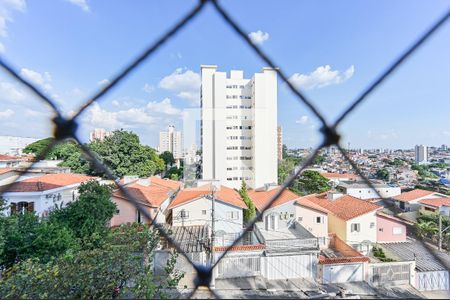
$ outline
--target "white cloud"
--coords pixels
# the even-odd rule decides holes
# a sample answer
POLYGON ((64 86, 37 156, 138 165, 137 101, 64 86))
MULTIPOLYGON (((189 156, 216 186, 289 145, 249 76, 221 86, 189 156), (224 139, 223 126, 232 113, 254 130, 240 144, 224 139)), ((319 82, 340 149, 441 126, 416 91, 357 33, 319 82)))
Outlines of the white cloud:
POLYGON ((147 83, 146 82, 143 88, 143 92, 144 90, 145 92, 150 94, 151 93, 153 92, 155 88, 154 86, 147 83))
POLYGON ((307 89, 321 88, 330 85, 343 83, 352 77, 354 73, 354 65, 350 66, 347 70, 344 71, 332 70, 330 65, 324 65, 326 66, 321 66, 312 72, 308 74, 304 74, 296 73, 292 75, 289 79, 291 83, 300 88, 307 89))
POLYGON ((14 84, 7 82, 0 82, 0 99, 2 102, 5 101, 16 103, 23 101, 26 97, 26 95, 24 91, 15 84, 14 84))
POLYGON ((147 107, 150 111, 155 112, 162 113, 168 115, 181 115, 182 111, 171 104, 171 99, 167 98, 166 98, 159 102, 148 102, 147 107))
POLYGON ((86 12, 90 12, 90 8, 87 2, 87 0, 65 0, 79 7, 84 11, 86 12))
POLYGON ((104 86, 110 83, 111 82, 107 79, 102 79, 104 80, 99 81, 97 84, 101 86, 104 86))
POLYGON ((248 36, 254 44, 258 44, 261 45, 270 38, 269 33, 258 30, 259 31, 249 33, 248 36))
POLYGON ((304 115, 299 118, 301 119, 296 120, 296 123, 299 124, 305 124, 309 121, 309 117, 305 115, 304 115))
POLYGON ((42 73, 42 74, 36 71, 30 69, 24 68, 22 68, 20 72, 21 75, 26 79, 37 85, 41 86, 44 90, 48 92, 52 89, 51 83, 52 79, 50 75, 50 73, 46 72, 42 73))
MULTIPOLYGON (((149 102, 145 106, 133 107, 115 111, 111 111, 101 108, 99 104, 95 103, 90 108, 86 118, 89 123, 94 126, 111 129, 145 127, 149 125, 153 125, 161 123, 171 117, 181 118, 183 114, 182 110, 172 106, 170 98, 166 98, 159 102, 155 101, 149 102)), ((120 105, 119 101, 114 100, 112 105, 119 107, 120 105)))
POLYGON ((3 0, 1 1, 0 2, 0 37, 4 37, 8 36, 7 27, 7 23, 13 21, 12 14, 13 10, 14 11, 24 12, 26 8, 26 4, 25 0, 3 0))
POLYGON ((10 109, 6 109, 5 111, 0 111, 0 118, 3 119, 7 119, 13 116, 15 113, 14 111, 10 109))
POLYGON ((200 74, 196 73, 191 70, 185 70, 184 73, 182 68, 177 68, 173 73, 163 78, 159 83, 159 87, 176 93, 177 97, 187 100, 193 105, 198 105, 200 98, 200 94, 199 92, 201 83, 200 74))

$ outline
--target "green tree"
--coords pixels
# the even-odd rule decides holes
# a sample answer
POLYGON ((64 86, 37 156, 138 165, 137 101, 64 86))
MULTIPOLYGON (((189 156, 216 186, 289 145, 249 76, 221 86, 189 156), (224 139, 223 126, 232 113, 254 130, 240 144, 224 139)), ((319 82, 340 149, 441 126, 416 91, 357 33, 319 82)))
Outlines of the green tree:
POLYGON ((34 154, 37 156, 39 156, 42 151, 45 150, 46 147, 54 141, 54 138, 50 137, 48 138, 42 139, 32 143, 28 145, 24 148, 23 152, 29 154, 34 154))
POLYGON ((377 170, 376 175, 377 178, 382 180, 385 181, 389 181, 390 176, 389 172, 386 168, 382 168, 382 169, 377 170))
POLYGON ((175 161, 174 157, 172 153, 168 151, 166 151, 161 154, 160 153, 160 157, 164 162, 166 167, 168 166, 172 167, 175 162, 175 161))
POLYGON ((82 184, 78 187, 79 195, 78 200, 69 203, 65 208, 52 211, 49 216, 50 221, 55 223, 64 225, 72 231, 75 237, 79 239, 82 245, 90 243, 96 243, 104 238, 109 231, 109 221, 113 216, 117 208, 115 204, 111 200, 112 188, 101 184, 97 181, 93 180, 82 184))
POLYGON ((331 189, 329 182, 329 180, 322 176, 319 172, 310 170, 306 170, 301 174, 297 180, 296 179, 290 188, 293 192, 303 195, 306 195, 316 193, 320 193, 325 192, 331 189))
POLYGON ((110 233, 101 247, 73 252, 68 251, 63 255, 48 262, 44 263, 38 259, 31 259, 17 264, 5 273, 0 282, 0 298, 52 298, 65 299, 82 298, 97 299, 124 298, 168 298, 164 290, 176 287, 183 274, 175 270, 176 254, 172 254, 167 264, 166 273, 161 276, 155 276, 152 271, 151 263, 153 252, 158 244, 159 238, 156 232, 145 226, 135 224, 128 226, 122 226, 110 233))
POLYGON ((246 223, 253 219, 256 215, 256 208, 253 202, 248 195, 247 187, 246 183, 243 179, 242 181, 241 188, 239 192, 242 199, 247 206, 247 209, 244 209, 243 214, 244 222, 246 223))
POLYGON ((438 231, 438 229, 435 222, 431 221, 421 221, 423 222, 418 222, 416 225, 417 231, 419 235, 419 236, 423 237, 427 236, 429 237, 437 233, 438 231))
POLYGON ((110 137, 106 137, 103 141, 95 141, 90 144, 90 147, 106 165, 110 167, 115 175, 121 177, 125 175, 137 175, 143 177, 149 176, 164 170, 164 162, 159 156, 154 149, 148 146, 140 144, 139 137, 135 134, 131 132, 122 130, 116 130, 110 137))

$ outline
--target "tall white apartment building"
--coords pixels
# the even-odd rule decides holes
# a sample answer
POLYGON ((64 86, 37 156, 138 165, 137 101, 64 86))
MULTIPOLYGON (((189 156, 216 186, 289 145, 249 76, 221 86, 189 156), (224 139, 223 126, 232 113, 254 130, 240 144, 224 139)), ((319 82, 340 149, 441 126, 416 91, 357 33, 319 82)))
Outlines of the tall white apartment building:
POLYGON ((102 141, 107 137, 111 136, 112 134, 112 132, 107 131, 103 128, 95 128, 94 130, 90 132, 90 135, 89 140, 92 142, 96 140, 101 141, 102 141))
POLYGON ((277 159, 277 71, 271 68, 263 68, 262 73, 255 73, 251 79, 244 79, 243 71, 231 70, 228 78, 227 72, 218 72, 216 65, 201 65, 202 82, 201 91, 201 108, 202 178, 206 180, 213 179, 220 180, 221 184, 233 188, 240 188, 242 180, 245 180, 248 186, 254 188, 261 187, 269 183, 277 183, 278 178, 277 159))
POLYGON ((428 160, 428 151, 427 146, 421 145, 416 145, 415 148, 415 162, 418 163, 426 163, 428 160))
POLYGON ((167 151, 171 152, 176 160, 183 158, 183 140, 181 131, 176 131, 174 125, 169 125, 167 131, 160 131, 160 140, 158 149, 160 153, 167 151))

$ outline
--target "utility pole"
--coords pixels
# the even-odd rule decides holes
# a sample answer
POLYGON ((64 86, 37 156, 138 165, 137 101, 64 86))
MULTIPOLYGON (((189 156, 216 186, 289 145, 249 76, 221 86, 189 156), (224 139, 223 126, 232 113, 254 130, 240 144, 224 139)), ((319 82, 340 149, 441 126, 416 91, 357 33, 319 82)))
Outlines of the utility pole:
POLYGON ((442 247, 442 232, 443 234, 442 227, 442 216, 439 212, 439 235, 438 246, 438 250, 441 251, 442 247))
MULTIPOLYGON (((215 197, 214 192, 215 194, 215 188, 214 184, 211 184, 212 209, 211 212, 211 222, 212 220, 211 228, 212 232, 211 233, 211 262, 210 267, 214 266, 215 260, 215 253, 214 249, 215 245, 215 197)), ((214 289, 215 287, 215 281, 214 270, 211 270, 211 279, 210 288, 214 289)))

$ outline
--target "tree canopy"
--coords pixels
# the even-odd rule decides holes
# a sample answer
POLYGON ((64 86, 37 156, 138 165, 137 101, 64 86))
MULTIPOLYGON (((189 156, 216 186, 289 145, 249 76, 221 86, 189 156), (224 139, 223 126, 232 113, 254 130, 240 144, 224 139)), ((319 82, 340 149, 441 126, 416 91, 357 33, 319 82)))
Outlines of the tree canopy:
POLYGON ((320 193, 328 191, 332 188, 329 183, 329 180, 322 176, 319 172, 310 170, 306 170, 297 178, 291 186, 290 189, 294 192, 298 194, 305 195, 316 193, 320 193))
MULTIPOLYGON (((141 144, 138 136, 134 133, 123 130, 115 130, 111 136, 107 137, 103 141, 97 140, 90 143, 86 144, 97 156, 104 163, 112 170, 113 174, 119 177, 126 175, 135 175, 143 177, 149 176, 164 170, 164 162, 153 148, 141 144)), ((100 170, 96 170, 82 151, 80 146, 74 141, 70 140, 66 140, 55 145, 47 154, 45 158, 52 160, 62 160, 61 166, 70 167, 72 172, 77 173, 101 176, 105 174, 100 170)), ((37 157, 45 147, 53 141, 53 137, 37 141, 27 146, 24 150, 25 153, 34 153, 37 157)))

